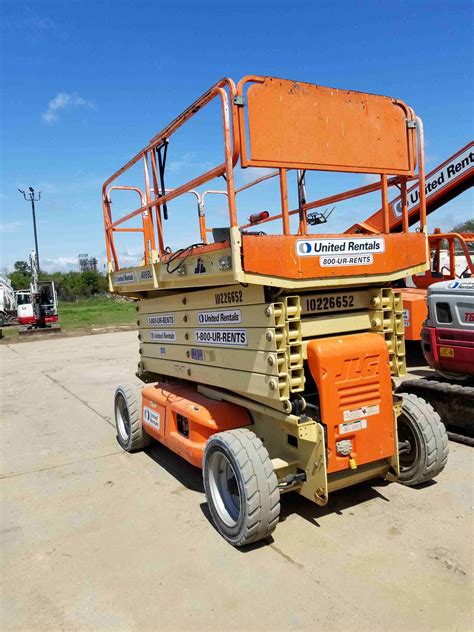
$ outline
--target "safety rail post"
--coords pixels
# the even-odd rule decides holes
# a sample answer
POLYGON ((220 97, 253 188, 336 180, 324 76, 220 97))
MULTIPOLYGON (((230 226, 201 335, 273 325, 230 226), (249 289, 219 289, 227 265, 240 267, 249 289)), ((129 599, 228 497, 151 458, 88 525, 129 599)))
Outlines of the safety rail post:
POLYGON ((224 144, 225 168, 227 188, 230 223, 230 227, 238 227, 237 216, 233 168, 234 166, 232 149, 232 141, 230 125, 230 117, 229 102, 227 94, 224 88, 220 87, 217 90, 221 98, 224 133, 224 144))
MULTIPOLYGON (((441 240, 437 239, 435 243, 436 259, 435 258, 436 266, 436 270, 433 271, 440 273, 441 271, 441 240)), ((428 247, 429 256, 431 257, 430 247, 429 249, 428 247)), ((431 265, 431 259, 430 261, 430 267, 431 265)), ((435 233, 436 231, 438 229, 435 229, 435 233)))
POLYGON ((202 229, 204 229, 205 240, 203 239, 204 243, 208 243, 207 237, 206 233, 212 233, 212 228, 208 228, 206 223, 205 210, 205 199, 206 195, 223 195, 228 196, 228 192, 219 190, 207 190, 202 193, 200 197, 199 208, 199 213, 202 213, 203 219, 202 229))
POLYGON ((388 200, 388 179, 386 174, 381 174, 381 193, 382 201, 383 223, 383 233, 390 233, 389 211, 388 200))
POLYGON ((282 218, 283 230, 284 235, 290 235, 290 229, 288 209, 288 197, 287 174, 287 170, 283 168, 279 170, 279 178, 280 186, 282 218))
POLYGON ((148 164, 148 151, 145 151, 143 157, 144 176, 147 210, 143 212, 142 216, 144 229, 146 225, 146 230, 144 230, 144 234, 146 240, 145 247, 145 263, 155 262, 154 261, 156 251, 153 220, 151 202, 150 182, 148 164))
POLYGON ((307 219, 305 206, 306 204, 305 177, 305 171, 298 169, 296 172, 297 176, 298 194, 299 217, 299 221, 298 234, 303 235, 307 234, 307 219))
POLYGON ((424 133, 422 120, 418 117, 416 117, 416 123, 418 134, 418 163, 419 185, 419 189, 420 209, 419 213, 420 221, 420 231, 425 232, 427 231, 426 220, 426 202, 425 179, 424 150, 424 133))
POLYGON ((198 218, 200 235, 202 243, 206 244, 208 243, 207 238, 206 232, 207 232, 206 226, 206 222, 204 206, 204 198, 205 192, 201 195, 195 190, 188 191, 195 196, 197 200, 198 218))
POLYGON ((455 238, 453 238, 449 240, 449 252, 450 268, 451 272, 452 272, 456 270, 455 265, 455 238))
POLYGON ((304 209, 300 216, 299 227, 298 234, 303 235, 307 234, 307 228, 306 215, 304 209))
POLYGON ((201 240, 204 244, 208 243, 206 232, 206 221, 205 214, 204 205, 201 199, 198 199, 198 209, 199 227, 201 240))
POLYGON ((113 259, 115 270, 118 265, 117 257, 115 251, 113 240, 113 233, 111 211, 111 203, 107 196, 103 193, 103 206, 104 222, 106 237, 106 250, 109 272, 112 264, 111 261, 113 259))
POLYGON ((401 177, 401 199, 402 221, 402 229, 404 233, 409 232, 408 210, 407 193, 407 177, 401 177))

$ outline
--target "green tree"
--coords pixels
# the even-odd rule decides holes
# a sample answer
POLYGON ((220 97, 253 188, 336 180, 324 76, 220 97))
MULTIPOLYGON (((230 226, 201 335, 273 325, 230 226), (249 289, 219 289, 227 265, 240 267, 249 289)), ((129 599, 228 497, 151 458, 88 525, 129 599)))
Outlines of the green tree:
MULTIPOLYGON (((74 301, 80 298, 86 298, 103 293, 108 292, 108 284, 107 277, 103 274, 95 271, 79 272, 55 272, 50 274, 42 271, 39 276, 39 281, 53 281, 60 301, 74 301)), ((28 264, 25 262, 16 262, 14 271, 8 275, 15 290, 28 289, 31 281, 28 264)))
POLYGON ((451 232, 464 233, 474 233, 474 218, 472 218, 465 221, 454 226, 451 230, 451 232))
POLYGON ((28 262, 24 261, 16 261, 14 264, 14 271, 24 275, 28 275, 31 274, 31 268, 28 262))

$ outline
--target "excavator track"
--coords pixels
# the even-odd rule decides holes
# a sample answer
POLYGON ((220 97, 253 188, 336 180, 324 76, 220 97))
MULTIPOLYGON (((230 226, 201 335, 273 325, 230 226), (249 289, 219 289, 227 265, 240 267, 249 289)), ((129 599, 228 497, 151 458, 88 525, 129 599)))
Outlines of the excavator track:
POLYGON ((459 384, 453 384, 436 380, 424 379, 415 379, 402 382, 397 389, 397 393, 412 393, 421 397, 430 403, 440 416, 447 429, 449 438, 454 441, 468 445, 474 446, 474 386, 459 384))

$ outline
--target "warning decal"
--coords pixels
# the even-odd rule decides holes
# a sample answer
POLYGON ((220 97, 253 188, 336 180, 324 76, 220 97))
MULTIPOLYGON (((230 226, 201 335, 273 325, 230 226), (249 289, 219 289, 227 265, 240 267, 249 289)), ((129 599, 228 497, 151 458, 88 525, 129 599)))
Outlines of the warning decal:
POLYGON ((380 405, 372 405, 370 406, 366 406, 355 409, 349 410, 345 410, 343 413, 343 418, 345 422, 360 419, 361 417, 365 417, 377 414, 380 412, 380 405))
POLYGON ((361 419, 361 420, 349 423, 339 424, 339 434, 346 434, 352 432, 358 431, 367 428, 367 419, 361 419))

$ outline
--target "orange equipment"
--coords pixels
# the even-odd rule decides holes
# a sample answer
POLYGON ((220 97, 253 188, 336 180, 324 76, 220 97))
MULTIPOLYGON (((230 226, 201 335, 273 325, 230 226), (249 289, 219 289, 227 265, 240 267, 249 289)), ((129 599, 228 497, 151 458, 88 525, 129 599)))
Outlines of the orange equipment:
MULTIPOLYGON (((432 213, 437 209, 469 188, 473 186, 474 180, 474 140, 469 143, 427 174, 425 182, 426 208, 426 216, 432 213)), ((419 220, 421 209, 420 196, 416 181, 408 190, 406 194, 407 213, 408 225, 412 226, 419 220)), ((352 225, 346 232, 378 233, 382 231, 383 210, 381 209, 363 222, 352 225)), ((403 218, 402 209, 404 202, 404 191, 389 204, 389 224, 391 230, 400 230, 403 225, 403 218)))
POLYGON ((474 276, 474 264, 469 247, 474 241, 474 234, 466 233, 441 233, 439 229, 435 229, 434 233, 428 236, 431 267, 425 272, 414 275, 409 279, 414 287, 406 287, 401 290, 404 311, 405 339, 412 341, 420 341, 423 324, 427 317, 427 289, 434 283, 474 276), (448 254, 447 260, 443 262, 443 254, 446 250, 448 254))
POLYGON ((158 134, 136 156, 106 181, 102 191, 110 290, 136 299, 140 346, 139 380, 152 384, 138 393, 131 387, 119 386, 114 400, 118 440, 126 451, 142 449, 153 437, 202 470, 210 513, 220 534, 238 547, 268 536, 278 523, 280 494, 292 490, 324 506, 331 491, 379 476, 411 485, 436 477, 447 461, 447 443, 444 428, 431 407, 409 394, 403 401, 392 392, 393 378, 405 373, 402 303, 390 284, 428 269, 422 123, 404 102, 388 97, 252 75, 236 83, 223 78, 158 134), (174 134, 217 99, 223 124, 223 162, 171 188, 167 187, 166 157, 173 151, 174 134), (328 214, 308 213, 317 207, 381 190, 382 224, 378 234, 325 234, 308 232, 308 227, 327 221, 328 214), (307 172, 323 171, 378 174, 379 182, 321 200, 307 201, 307 172), (121 268, 116 236, 128 231, 142 236, 143 258, 139 265, 121 268), (237 204, 243 192, 276 179, 280 206, 272 212, 256 203, 237 204), (197 201, 196 234, 173 251, 166 244, 176 244, 189 219, 174 207, 174 201, 191 193, 197 201), (208 194, 220 195, 227 203, 228 225, 210 228, 204 201, 208 194), (111 194, 126 190, 139 194, 140 206, 119 218, 112 218, 111 194), (416 175, 419 185, 419 231, 409 232, 407 185, 416 175), (388 189, 396 185, 402 191, 401 230, 391 228, 388 189), (274 169, 239 187, 235 182, 242 168, 274 169), (122 176, 136 174, 136 166, 143 169, 143 186, 122 182, 122 176), (297 207, 290 210, 289 174, 293 171, 297 207), (435 436, 435 452, 425 442, 435 436), (273 222, 272 234, 260 230, 273 222), (214 182, 223 176, 223 190, 214 182), (128 223, 136 217, 140 226, 128 223))
MULTIPOLYGON (((474 266, 468 244, 474 241, 473 234, 441 233, 439 229, 435 229, 434 234, 428 236, 431 266, 429 270, 412 276, 411 282, 419 291, 408 288, 402 288, 406 340, 420 340, 423 323, 427 316, 426 290, 432 283, 450 280, 463 276, 473 276, 474 266), (449 260, 446 266, 441 259, 441 249, 449 251, 449 260), (456 263, 456 249, 461 254, 457 258, 462 260, 462 270, 458 270, 456 263)), ((425 190, 426 194, 426 215, 430 214, 449 201, 463 192, 474 184, 474 143, 472 141, 429 173, 426 178, 425 190)), ((420 197, 416 183, 406 192, 406 200, 403 192, 389 204, 389 222, 391 230, 400 230, 405 224, 405 217, 400 210, 405 203, 408 209, 407 217, 409 227, 417 222, 420 215, 420 197)), ((384 212, 382 208, 363 222, 352 225, 346 232, 353 233, 377 234, 382 231, 384 212)))
POLYGON ((172 390, 168 390, 163 386, 147 386, 142 390, 143 423, 147 433, 171 449, 196 467, 202 467, 204 446, 211 435, 223 431, 247 426, 251 424, 251 418, 245 409, 228 402, 221 402, 210 399, 197 392, 194 387, 186 384, 175 384, 172 390))
POLYGON ((389 458, 396 450, 395 430, 393 424, 393 409, 391 403, 391 385, 388 350, 384 340, 376 334, 366 333, 346 336, 319 339, 310 341, 307 350, 309 368, 318 388, 322 418, 330 420, 327 430, 327 473, 340 471, 347 468, 347 457, 338 453, 337 444, 349 436, 353 437, 350 459, 355 463, 369 463, 384 458, 389 458), (361 410, 356 415, 347 413, 347 409, 352 409, 362 402, 361 410))

